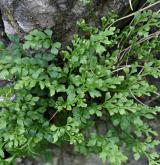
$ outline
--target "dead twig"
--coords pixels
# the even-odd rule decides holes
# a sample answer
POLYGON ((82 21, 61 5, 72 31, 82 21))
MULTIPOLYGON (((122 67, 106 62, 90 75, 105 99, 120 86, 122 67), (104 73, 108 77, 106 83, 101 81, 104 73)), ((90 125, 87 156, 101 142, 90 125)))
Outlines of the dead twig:
POLYGON ((134 16, 137 12, 141 12, 150 8, 154 6, 159 4, 160 2, 160 0, 147 6, 143 8, 141 8, 141 9, 126 16, 120 18, 116 20, 111 24, 108 26, 108 29, 113 25, 118 22, 127 18, 134 16))
MULTIPOLYGON (((117 69, 112 71, 112 73, 113 73, 117 72, 126 68, 131 68, 133 66, 131 65, 125 65, 125 66, 118 68, 117 69)), ((139 67, 143 69, 143 67, 145 66, 141 65, 136 66, 139 67)))
POLYGON ((142 105, 144 106, 148 106, 142 102, 134 95, 130 89, 129 90, 133 98, 142 105))
POLYGON ((55 116, 57 115, 58 111, 58 109, 52 116, 49 121, 52 121, 55 116))
POLYGON ((129 0, 130 7, 133 12, 132 0, 129 0))
MULTIPOLYGON (((137 44, 140 44, 155 37, 158 37, 160 35, 160 31, 157 31, 149 35, 148 36, 148 37, 143 38, 138 41, 137 40, 137 44)), ((129 52, 132 47, 132 45, 129 46, 121 51, 120 53, 121 57, 119 58, 119 62, 120 61, 124 58, 125 54, 129 52)))
POLYGON ((160 96, 156 96, 146 102, 147 105, 151 104, 151 103, 160 98, 160 96))

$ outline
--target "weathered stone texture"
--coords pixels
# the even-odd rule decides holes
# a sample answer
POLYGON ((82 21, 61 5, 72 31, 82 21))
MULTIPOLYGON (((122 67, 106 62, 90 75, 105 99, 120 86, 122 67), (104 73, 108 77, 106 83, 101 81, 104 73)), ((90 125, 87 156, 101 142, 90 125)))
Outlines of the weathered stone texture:
MULTIPOLYGON (((17 161, 17 165, 104 165, 103 163, 99 160, 98 156, 94 155, 90 156, 84 156, 74 153, 71 149, 70 151, 70 147, 69 146, 64 148, 63 152, 58 148, 54 148, 52 149, 52 153, 53 163, 46 162, 45 164, 42 159, 40 157, 35 160, 25 159, 20 159, 17 161)), ((141 160, 136 161, 132 158, 134 157, 130 157, 129 162, 123 165, 148 165, 148 163, 146 159, 144 158, 139 159, 141 160)), ((110 164, 106 163, 105 165, 108 165, 110 164)))
POLYGON ((19 33, 20 34, 26 33, 35 28, 41 29, 46 28, 52 28, 55 33, 56 39, 65 40, 69 40, 71 35, 76 32, 76 21, 80 19, 80 18, 84 18, 88 20, 89 23, 92 19, 93 13, 99 19, 102 15, 106 15, 110 8, 119 11, 129 2, 125 0, 94 0, 92 8, 94 12, 90 14, 90 10, 88 6, 84 4, 81 0, 25 0, 0 0, 0 8, 3 14, 3 19, 6 33, 9 34, 19 33))

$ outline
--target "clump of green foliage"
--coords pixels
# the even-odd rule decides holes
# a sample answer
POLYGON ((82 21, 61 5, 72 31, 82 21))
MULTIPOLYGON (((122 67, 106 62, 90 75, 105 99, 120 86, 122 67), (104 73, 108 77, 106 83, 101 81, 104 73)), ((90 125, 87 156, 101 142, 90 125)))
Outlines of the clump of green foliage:
POLYGON ((83 35, 79 36, 75 35, 71 45, 64 50, 61 49, 61 43, 52 41, 52 31, 48 30, 41 31, 35 30, 29 33, 25 38, 24 43, 20 43, 18 36, 10 36, 12 44, 6 47, 0 42, 0 79, 6 82, 8 85, 1 87, 0 95, 4 98, 0 102, 0 158, 1 164, 9 164, 18 157, 25 155, 34 155, 40 145, 47 142, 60 145, 67 142, 75 146, 75 150, 85 154, 98 154, 104 163, 106 160, 112 165, 120 165, 126 162, 130 153, 133 152, 135 159, 139 159, 141 155, 145 155, 148 159, 149 165, 160 165, 159 154, 151 149, 158 145, 160 141, 155 138, 158 134, 149 124, 156 116, 160 111, 160 107, 151 105, 145 103, 145 98, 157 94, 157 87, 147 81, 148 77, 158 78, 160 75, 160 61, 156 56, 160 49, 159 28, 160 27, 159 14, 151 11, 136 12, 134 17, 129 25, 122 29, 118 29, 113 22, 115 18, 102 18, 102 24, 100 29, 88 26, 83 19, 78 24, 83 31, 83 35), (100 132, 98 122, 103 124, 104 130, 100 132), (10 154, 10 157, 6 157, 6 153, 10 154), (16 98, 11 99, 12 95, 16 98))

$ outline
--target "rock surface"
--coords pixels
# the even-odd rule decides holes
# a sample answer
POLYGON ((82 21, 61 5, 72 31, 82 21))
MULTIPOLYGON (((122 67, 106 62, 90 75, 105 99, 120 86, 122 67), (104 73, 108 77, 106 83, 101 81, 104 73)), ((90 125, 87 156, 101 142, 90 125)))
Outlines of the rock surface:
MULTIPOLYGON (((56 147, 53 147, 52 152, 51 150, 51 154, 53 161, 54 162, 46 163, 44 162, 42 158, 40 158, 40 157, 35 160, 27 159, 21 159, 17 160, 17 165, 104 165, 102 163, 96 155, 85 157, 79 154, 75 154, 72 150, 71 147, 67 146, 66 146, 63 151, 56 147)), ((134 157, 130 157, 130 159, 126 165, 148 165, 148 163, 146 159, 144 158, 139 159, 141 160, 136 161, 132 158, 134 157)), ((105 165, 109 165, 107 164, 109 163, 105 164, 105 165)))
POLYGON ((2 19, 2 15, 0 11, 0 41, 3 41, 5 44, 7 42, 6 37, 6 35, 4 29, 4 24, 2 19))
POLYGON ((114 9, 120 12, 124 7, 129 2, 125 0, 93 0, 93 5, 94 6, 90 7, 81 1, 83 0, 25 0, 0 0, 0 8, 3 15, 3 20, 5 28, 5 33, 10 34, 18 33, 21 35, 25 33, 30 31, 35 28, 41 29, 46 28, 52 28, 55 33, 56 39, 61 40, 69 40, 71 35, 76 32, 76 21, 81 18, 85 18, 88 22, 92 21, 93 17, 100 18, 107 13, 110 9, 114 9))
MULTIPOLYGON (((73 152, 72 147, 67 145, 68 146, 63 146, 63 150, 62 150, 59 148, 54 146, 50 148, 50 155, 52 162, 45 162, 43 158, 42 155, 36 159, 35 160, 29 159, 23 158, 25 159, 18 159, 17 161, 17 165, 103 165, 99 159, 98 156, 94 155, 90 156, 83 156, 77 153, 73 152)), ((134 160, 133 156, 130 156, 130 157, 127 163, 123 165, 148 165, 148 162, 146 158, 144 157, 140 158, 138 161, 134 160)), ((160 128, 160 124, 158 118, 157 120, 154 124, 154 126, 158 127, 158 131, 160 128)), ((158 152, 160 152, 160 146, 158 146, 157 149, 158 152)), ((108 162, 107 164, 104 165, 108 165, 108 162)))

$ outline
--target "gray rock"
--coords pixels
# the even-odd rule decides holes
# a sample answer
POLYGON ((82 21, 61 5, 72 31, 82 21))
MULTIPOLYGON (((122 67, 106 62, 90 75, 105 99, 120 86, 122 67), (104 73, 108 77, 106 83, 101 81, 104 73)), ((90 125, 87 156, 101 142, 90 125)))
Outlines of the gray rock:
MULTIPOLYGON (((30 31, 35 28, 41 29, 46 28, 52 28, 55 33, 55 38, 62 40, 69 40, 71 35, 76 32, 76 21, 80 19, 80 18, 84 18, 91 22, 92 18, 89 7, 80 0, 24 0, 19 0, 21 1, 13 0, 0 0, 0 8, 2 12, 5 29, 6 34, 12 34, 17 33, 22 34, 30 31)), ((96 17, 99 18, 102 16, 107 14, 110 8, 119 11, 121 11, 124 6, 128 4, 128 1, 124 0, 112 0, 108 1, 104 0, 94 0, 92 8, 96 17)))
MULTIPOLYGON (((63 148, 63 152, 60 148, 55 147, 51 150, 52 154, 51 154, 53 161, 54 162, 48 162, 48 163, 43 161, 42 157, 38 157, 37 159, 33 160, 25 158, 17 160, 17 165, 104 165, 100 160, 97 155, 87 156, 83 156, 74 152, 73 151, 70 146, 66 146, 63 148)), ((148 165, 146 158, 142 158, 137 161, 134 160, 132 156, 131 156, 128 162, 129 163, 123 164, 126 165, 148 165)), ((107 164, 109 163, 105 164, 105 165, 109 165, 107 164)))
POLYGON ((1 41, 5 43, 6 38, 4 30, 4 23, 2 19, 2 15, 0 11, 0 41, 1 41))

